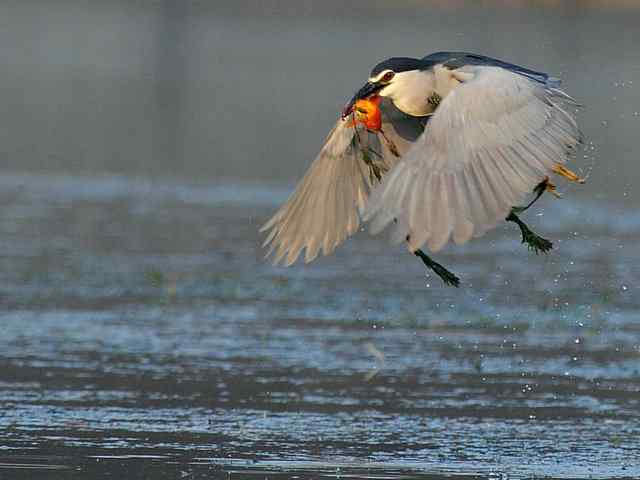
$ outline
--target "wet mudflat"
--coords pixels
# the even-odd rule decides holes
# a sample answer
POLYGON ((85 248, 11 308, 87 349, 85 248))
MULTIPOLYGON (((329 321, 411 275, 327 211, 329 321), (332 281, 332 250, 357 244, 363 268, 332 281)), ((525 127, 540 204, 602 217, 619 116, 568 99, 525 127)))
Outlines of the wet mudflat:
POLYGON ((203 185, 109 177, 4 175, 0 183, 0 305, 0 432, 0 478, 6 478, 368 478, 637 478, 640 474, 640 325, 637 277, 640 266, 640 216, 602 202, 543 199, 537 212, 527 217, 536 228, 554 240, 557 248, 548 256, 537 256, 519 244, 516 228, 506 224, 487 237, 438 255, 438 259, 463 278, 461 289, 446 288, 401 248, 361 232, 331 256, 304 267, 276 268, 263 261, 256 230, 291 187, 252 183, 203 185))

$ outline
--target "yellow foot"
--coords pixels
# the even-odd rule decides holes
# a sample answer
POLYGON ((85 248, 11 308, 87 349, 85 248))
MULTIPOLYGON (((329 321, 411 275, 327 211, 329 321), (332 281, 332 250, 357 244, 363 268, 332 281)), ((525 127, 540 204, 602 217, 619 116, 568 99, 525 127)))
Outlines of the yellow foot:
POLYGON ((551 182, 548 176, 544 176, 546 177, 534 188, 533 193, 536 194, 536 198, 526 207, 519 211, 523 211, 530 207, 546 190, 558 198, 562 198, 562 196, 556 189, 556 185, 551 182))
POLYGON ((581 184, 585 184, 585 179, 580 177, 572 171, 560 164, 556 164, 552 167, 553 172, 568 179, 570 181, 576 182, 581 184))
POLYGON ((559 199, 562 198, 562 194, 561 194, 557 191, 556 186, 554 183, 553 184, 547 176, 545 179, 545 190, 549 192, 559 199))

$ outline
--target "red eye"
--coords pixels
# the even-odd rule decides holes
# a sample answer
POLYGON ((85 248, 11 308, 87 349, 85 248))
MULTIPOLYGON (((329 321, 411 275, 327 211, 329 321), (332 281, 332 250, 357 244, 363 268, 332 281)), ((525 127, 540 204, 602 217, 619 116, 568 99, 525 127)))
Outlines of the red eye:
POLYGON ((385 73, 383 77, 381 79, 382 82, 387 83, 391 81, 394 78, 395 74, 394 72, 390 71, 386 73, 385 73))

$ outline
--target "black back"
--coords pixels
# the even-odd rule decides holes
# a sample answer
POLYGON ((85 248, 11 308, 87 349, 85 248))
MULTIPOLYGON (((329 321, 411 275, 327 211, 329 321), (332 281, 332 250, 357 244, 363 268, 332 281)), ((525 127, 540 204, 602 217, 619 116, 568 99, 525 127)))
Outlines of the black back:
POLYGON ((421 59, 422 64, 421 69, 425 70, 432 67, 437 64, 442 64, 450 68, 459 68, 465 65, 498 66, 522 75, 540 83, 546 84, 549 78, 548 74, 532 70, 494 58, 472 53, 462 52, 436 52, 421 59))

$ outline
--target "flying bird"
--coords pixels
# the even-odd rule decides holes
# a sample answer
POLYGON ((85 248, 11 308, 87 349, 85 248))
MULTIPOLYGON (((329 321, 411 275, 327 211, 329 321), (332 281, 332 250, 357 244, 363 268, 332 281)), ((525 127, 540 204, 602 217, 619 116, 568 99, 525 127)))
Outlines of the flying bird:
POLYGON ((268 232, 263 246, 270 246, 268 254, 274 254, 274 263, 294 264, 303 251, 305 263, 314 260, 320 251, 326 256, 367 221, 373 235, 391 225, 393 241, 402 242, 448 285, 459 286, 459 278, 424 252, 437 252, 450 242, 462 244, 489 231, 502 221, 513 222, 519 227, 523 243, 537 253, 550 251, 552 243, 534 233, 517 215, 528 209, 546 190, 558 194, 550 177, 554 173, 579 183, 585 181, 565 166, 581 142, 581 134, 572 112, 579 104, 560 89, 560 80, 546 74, 486 56, 462 52, 438 52, 422 58, 394 57, 381 62, 372 69, 367 81, 346 105, 315 160, 288 200, 260 230, 268 232), (532 195, 533 199, 527 205, 522 203, 532 195))

